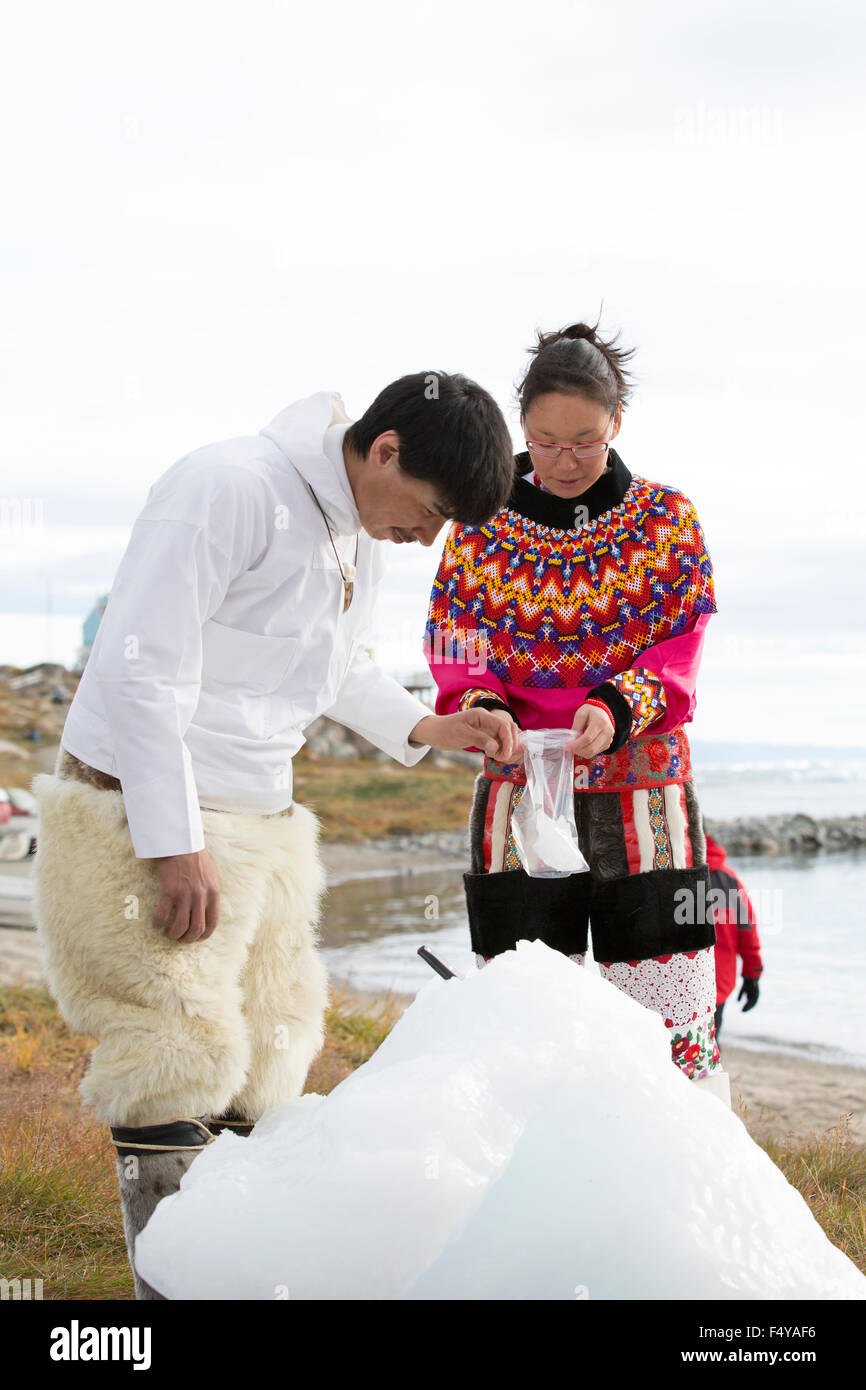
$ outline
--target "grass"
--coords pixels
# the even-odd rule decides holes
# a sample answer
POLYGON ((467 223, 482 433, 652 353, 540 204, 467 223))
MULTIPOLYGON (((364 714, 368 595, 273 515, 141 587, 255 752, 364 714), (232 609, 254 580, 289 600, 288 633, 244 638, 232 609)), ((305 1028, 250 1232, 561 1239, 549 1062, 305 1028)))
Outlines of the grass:
MULTIPOLYGON (((22 749, 21 757, 0 751, 0 786, 4 787, 30 789, 32 779, 39 769, 32 745, 21 745, 22 749)), ((0 736, 11 742, 19 740, 8 739, 8 735, 4 732, 0 736)))
MULTIPOLYGON (((122 1230, 113 1153, 105 1126, 80 1106, 77 1089, 94 1040, 70 1032, 47 992, 37 987, 0 987, 0 1278, 42 1279, 44 1299, 133 1299, 134 1293, 122 1230)), ((854 1143, 845 1123, 802 1143, 763 1138, 757 1140, 801 1195, 832 1242, 866 1274, 866 1146, 854 1143)), ((332 994, 326 1021, 326 1044, 310 1070, 306 1090, 326 1094, 376 1051, 398 1019, 403 1003, 396 995, 365 1001, 345 988, 332 994)))
POLYGON ((762 1146, 794 1187, 798 1189, 831 1242, 843 1251, 862 1272, 866 1273, 866 1147, 852 1141, 847 1119, 823 1134, 793 1147, 770 1138, 762 1140, 762 1146))
POLYGON ((483 760, 478 754, 477 767, 455 762, 444 768, 437 765, 429 754, 411 769, 394 762, 380 763, 364 759, 311 759, 302 752, 293 761, 293 793, 299 802, 313 810, 322 820, 322 840, 331 843, 348 843, 400 834, 418 834, 430 831, 464 831, 469 821, 475 778, 483 760))
MULTIPOLYGON (((431 753, 410 769, 394 761, 382 763, 366 758, 312 758, 302 749, 293 760, 293 793, 299 802, 316 812, 322 820, 322 842, 349 843, 401 834, 417 834, 432 831, 464 831, 468 823, 476 774, 482 766, 482 756, 477 754, 477 767, 455 762, 446 767, 437 766, 431 753)), ((38 767, 32 745, 21 745, 26 755, 20 759, 0 754, 0 785, 29 788, 38 767)))
POLYGON ((120 1218, 114 1162, 106 1137, 108 1130, 81 1110, 75 1088, 86 1067, 93 1040, 71 1033, 45 990, 34 987, 0 988, 0 1276, 8 1278, 42 1278, 45 1299, 102 1299, 134 1297, 120 1218))
MULTIPOLYGON (((73 1033, 62 1020, 48 992, 37 987, 0 987, 0 1278, 43 1279, 43 1299, 133 1300, 134 1292, 122 1228, 114 1156, 106 1126, 82 1107, 76 1090, 95 1040, 73 1033)), ((399 1017, 401 1001, 388 995, 379 1003, 361 1008, 350 992, 334 992, 326 1019, 326 1044, 311 1068, 305 1090, 327 1094, 376 1050, 399 1017)))

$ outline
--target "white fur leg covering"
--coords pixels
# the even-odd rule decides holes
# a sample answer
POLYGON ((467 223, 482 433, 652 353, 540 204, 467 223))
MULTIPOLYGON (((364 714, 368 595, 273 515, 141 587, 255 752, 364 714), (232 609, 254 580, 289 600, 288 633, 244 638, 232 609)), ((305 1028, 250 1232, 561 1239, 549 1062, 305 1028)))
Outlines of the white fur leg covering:
MULTIPOLYGON (((323 1045, 327 990, 327 973, 316 948, 319 903, 325 882, 324 870, 315 852, 300 861, 297 839, 272 857, 269 891, 257 932, 251 943, 240 981, 251 1042, 251 1061, 247 1077, 230 1102, 229 1110, 255 1122, 267 1109, 301 1093, 310 1064, 323 1045)), ((293 820, 304 809, 296 805, 293 820)))
MULTIPOLYGON (((317 850, 318 822, 310 810, 296 805, 292 816, 263 817, 241 813, 202 812, 206 846, 214 861, 221 888, 219 925, 208 941, 185 944, 169 940, 151 922, 158 896, 156 861, 134 857, 121 793, 41 773, 31 782, 41 815, 34 871, 34 914, 44 946, 47 980, 70 1026, 99 1039, 80 1089, 84 1100, 110 1125, 162 1124, 190 1115, 223 1113, 232 1097, 241 1093, 254 1058, 250 1019, 255 1017, 255 999, 246 1000, 241 983, 250 949, 262 926, 271 939, 269 907, 277 894, 289 914, 279 923, 292 943, 289 953, 301 973, 310 965, 301 947, 306 943, 312 953, 313 928, 324 877, 317 850)), ((321 962, 313 955, 313 996, 318 999, 321 962)), ((310 1041, 320 1037, 321 1019, 307 1023, 310 1041)), ((286 965, 277 951, 276 968, 286 980, 286 965)), ((256 972, 258 984, 268 971, 262 960, 256 972)), ((301 999, 310 982, 295 986, 301 999)), ((281 945, 278 932, 272 950, 281 945)))

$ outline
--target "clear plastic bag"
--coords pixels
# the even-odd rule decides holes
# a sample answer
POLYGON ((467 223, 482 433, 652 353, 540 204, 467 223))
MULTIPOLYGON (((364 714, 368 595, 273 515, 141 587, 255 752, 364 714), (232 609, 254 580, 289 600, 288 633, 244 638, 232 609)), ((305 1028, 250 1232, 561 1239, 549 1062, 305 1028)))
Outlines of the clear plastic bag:
POLYGON ((589 867, 580 850, 574 815, 573 754, 565 752, 565 745, 575 737, 573 729, 527 730, 522 739, 527 783, 512 813, 512 832, 525 871, 532 877, 559 877, 587 871, 589 867))

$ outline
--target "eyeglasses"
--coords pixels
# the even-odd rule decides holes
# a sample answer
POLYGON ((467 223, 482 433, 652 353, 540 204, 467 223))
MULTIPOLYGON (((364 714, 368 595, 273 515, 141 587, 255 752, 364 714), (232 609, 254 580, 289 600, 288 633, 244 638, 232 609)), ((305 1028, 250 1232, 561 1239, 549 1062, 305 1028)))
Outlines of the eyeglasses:
MULTIPOLYGON (((610 439, 595 441, 580 445, 557 445, 544 441, 525 440, 530 451, 539 457, 549 460, 556 460, 564 450, 569 450, 577 460, 598 456, 610 447, 610 439)), ((609 427, 613 425, 612 417, 609 427)))
POLYGON ((570 451, 578 460, 597 456, 609 448, 610 441, 596 441, 581 445, 559 446, 545 442, 539 441, 526 440, 527 446, 532 453, 544 459, 552 460, 557 459, 564 450, 570 451))

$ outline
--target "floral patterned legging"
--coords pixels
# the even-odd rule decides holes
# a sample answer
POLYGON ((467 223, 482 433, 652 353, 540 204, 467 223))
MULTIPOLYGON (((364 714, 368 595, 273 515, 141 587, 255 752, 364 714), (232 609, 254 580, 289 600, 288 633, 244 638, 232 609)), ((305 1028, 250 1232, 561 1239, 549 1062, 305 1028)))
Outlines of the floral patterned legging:
MULTIPOLYGON (((662 870, 687 869, 705 864, 705 847, 696 797, 691 782, 625 792, 576 792, 575 814, 582 851, 596 883, 662 870)), ((715 1035, 715 962, 712 944, 696 949, 671 951, 632 960, 596 961, 602 976, 639 1003, 660 1014, 670 1032, 672 1059, 690 1079, 706 1078, 721 1062, 715 1035)), ((511 816, 525 787, 481 773, 477 780, 470 829, 473 873, 489 875, 523 870, 512 832, 511 816)), ((586 951, 569 954, 577 964, 585 965, 586 951)), ((476 964, 482 968, 492 957, 476 952, 476 964)), ((636 939, 635 955, 644 956, 636 939)), ((671 942, 675 941, 676 929, 671 928, 671 942)))

